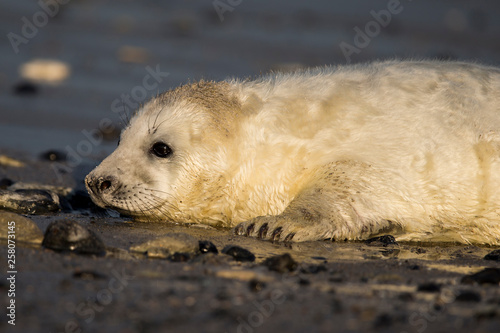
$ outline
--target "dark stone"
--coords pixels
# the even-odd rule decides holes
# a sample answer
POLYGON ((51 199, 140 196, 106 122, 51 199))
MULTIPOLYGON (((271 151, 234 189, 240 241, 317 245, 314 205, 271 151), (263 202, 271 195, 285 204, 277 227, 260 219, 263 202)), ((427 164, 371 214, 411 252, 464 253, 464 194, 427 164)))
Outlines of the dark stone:
POLYGON ((39 157, 42 160, 54 162, 62 162, 67 160, 67 157, 65 153, 60 151, 54 150, 50 150, 40 154, 39 157))
POLYGON ((365 244, 371 246, 381 246, 396 245, 398 244, 395 239, 392 235, 385 235, 383 236, 382 236, 371 238, 365 241, 365 244))
POLYGON ((259 292, 263 290, 265 288, 266 284, 263 282, 256 279, 251 279, 249 282, 249 287, 250 291, 255 292, 259 292))
POLYGON ((207 240, 202 240, 204 241, 199 241, 199 249, 202 254, 211 253, 218 254, 218 250, 216 246, 211 242, 207 240))
POLYGON ((61 220, 59 221, 53 222, 47 227, 42 244, 46 248, 58 251, 67 251, 79 254, 92 254, 101 256, 105 254, 106 251, 105 246, 101 239, 90 230, 75 222, 70 220, 61 220))
POLYGON ((485 269, 477 273, 469 275, 464 276, 461 280, 462 285, 463 284, 494 284, 498 285, 500 282, 500 268, 485 268, 485 269))
POLYGON ((414 265, 410 265, 408 268, 411 270, 419 270, 420 268, 420 266, 416 264, 414 265))
POLYGON ((18 213, 25 214, 39 215, 42 214, 50 214, 60 210, 59 200, 58 196, 46 190, 32 189, 21 189, 13 191, 5 190, 0 190, 0 208, 18 213))
POLYGON ((431 293, 436 292, 440 292, 442 286, 433 282, 427 282, 429 283, 425 283, 418 285, 417 291, 423 292, 427 292, 431 293))
POLYGON ((287 253, 284 254, 267 258, 263 263, 263 265, 268 267, 269 270, 275 271, 281 273, 289 272, 294 271, 297 267, 298 265, 296 261, 287 253))
POLYGON ((249 251, 241 247, 233 245, 228 245, 223 248, 222 253, 226 254, 233 257, 236 261, 245 262, 251 262, 255 261, 255 255, 249 251))
POLYGON ((500 249, 497 249, 487 254, 483 259, 485 260, 500 261, 500 249))
POLYGON ((2 178, 0 181, 0 189, 6 189, 14 183, 13 181, 7 178, 2 178))
POLYGON ((39 87, 33 83, 28 81, 24 81, 17 84, 13 87, 13 93, 16 95, 32 96, 37 94, 39 91, 39 87))
POLYGON ((462 291, 456 296, 455 300, 457 301, 466 302, 479 302, 481 301, 481 297, 479 293, 472 291, 462 291))

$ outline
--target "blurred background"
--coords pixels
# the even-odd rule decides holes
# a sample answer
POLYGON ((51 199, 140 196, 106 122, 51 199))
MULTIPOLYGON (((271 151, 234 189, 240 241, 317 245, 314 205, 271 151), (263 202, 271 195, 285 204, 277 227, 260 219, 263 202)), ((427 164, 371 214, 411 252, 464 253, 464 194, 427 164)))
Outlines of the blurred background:
POLYGON ((136 1, 128 0, 2 0, 0 7, 0 30, 2 38, 0 49, 0 153, 9 154, 20 152, 35 157, 48 150, 77 154, 80 158, 99 160, 115 148, 120 128, 136 107, 158 93, 183 83, 199 79, 220 80, 230 77, 253 77, 272 70, 292 70, 300 67, 344 64, 394 58, 423 58, 468 60, 495 65, 500 63, 500 5, 499 1, 442 0, 385 0, 342 1, 320 0, 305 1, 231 0, 136 1))

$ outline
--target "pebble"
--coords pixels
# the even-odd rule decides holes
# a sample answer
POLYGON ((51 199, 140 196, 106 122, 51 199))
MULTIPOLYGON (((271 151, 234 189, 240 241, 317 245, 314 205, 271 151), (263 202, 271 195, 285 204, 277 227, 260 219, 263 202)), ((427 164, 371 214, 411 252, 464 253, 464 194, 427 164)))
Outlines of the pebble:
POLYGON ((479 293, 472 291, 462 291, 456 296, 455 300, 457 301, 466 302, 481 302, 481 296, 479 293))
POLYGON ((263 263, 264 266, 268 267, 269 270, 278 272, 283 273, 294 271, 298 265, 296 261, 288 253, 282 254, 284 255, 273 256, 266 259, 263 263))
POLYGON ((251 279, 249 282, 249 287, 250 291, 255 292, 259 292, 263 290, 265 288, 266 284, 263 282, 257 279, 251 279))
POLYGON ((0 189, 6 189, 13 184, 15 183, 10 179, 8 178, 3 178, 1 179, 0 180, 0 189))
POLYGON ((21 65, 20 70, 22 77, 29 81, 42 82, 56 83, 60 82, 64 80, 70 76, 71 69, 68 63, 56 60, 40 59, 35 59, 21 65))
POLYGON ((8 239, 8 231, 15 231, 15 241, 27 242, 40 244, 43 238, 43 234, 39 227, 30 219, 20 215, 13 213, 0 211, 0 223, 2 230, 0 237, 2 239, 8 239), (9 225, 11 221, 15 222, 15 228, 8 229, 9 225))
POLYGON ((185 261, 199 253, 200 249, 198 240, 194 237, 185 233, 170 233, 158 238, 130 247, 130 251, 145 253, 148 257, 157 258, 170 259, 174 261, 185 261))
POLYGON ((461 284, 493 284, 498 285, 500 282, 500 268, 486 268, 474 274, 464 276, 461 280, 461 284))
POLYGON ((42 244, 46 248, 58 251, 70 251, 79 254, 87 254, 104 255, 106 251, 105 246, 101 239, 92 231, 76 222, 69 220, 62 220, 53 222, 47 227, 42 244))
POLYGON ((233 257, 236 261, 245 262, 251 262, 255 261, 255 255, 249 251, 241 247, 233 245, 228 245, 223 248, 222 253, 226 254, 233 257))
POLYGON ((202 254, 211 253, 218 254, 218 250, 216 246, 211 242, 207 240, 202 240, 204 241, 199 241, 199 249, 202 254))
POLYGON ((485 260, 500 261, 500 249, 497 249, 487 254, 483 259, 485 260))
POLYGON ((39 157, 41 160, 55 162, 62 162, 67 160, 66 153, 60 151, 54 150, 50 150, 40 154, 39 157))
POLYGON ((13 88, 13 93, 16 95, 32 96, 38 94, 39 90, 39 89, 38 85, 28 81, 24 81, 17 83, 13 88))
POLYGON ((390 235, 385 235, 376 237, 369 239, 364 242, 366 245, 373 246, 381 246, 396 245, 398 244, 395 239, 394 236, 390 235))
POLYGON ((424 292, 434 293, 435 292, 437 293, 441 291, 441 285, 438 284, 433 282, 427 282, 429 283, 425 283, 418 285, 417 290, 417 291, 424 292))
POLYGON ((9 157, 5 155, 0 155, 0 164, 1 166, 12 167, 18 167, 20 168, 25 166, 26 165, 22 162, 13 158, 9 157))
POLYGON ((70 194, 73 190, 73 188, 64 186, 56 186, 33 182, 33 183, 17 182, 8 187, 8 190, 12 191, 19 190, 42 190, 60 196, 66 196, 70 194))
POLYGON ((60 210, 59 198, 56 194, 49 191, 37 189, 20 189, 16 190, 0 190, 0 209, 3 209, 19 213, 35 215, 55 213, 60 210))

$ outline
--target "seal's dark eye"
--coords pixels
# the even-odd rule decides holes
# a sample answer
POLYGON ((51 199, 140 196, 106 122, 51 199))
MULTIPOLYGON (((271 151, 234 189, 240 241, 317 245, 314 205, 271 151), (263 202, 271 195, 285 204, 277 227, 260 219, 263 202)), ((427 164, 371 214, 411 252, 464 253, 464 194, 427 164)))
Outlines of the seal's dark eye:
POLYGON ((153 144, 151 148, 151 153, 158 157, 163 158, 169 157, 172 153, 173 152, 171 148, 166 144, 162 142, 157 142, 153 144))

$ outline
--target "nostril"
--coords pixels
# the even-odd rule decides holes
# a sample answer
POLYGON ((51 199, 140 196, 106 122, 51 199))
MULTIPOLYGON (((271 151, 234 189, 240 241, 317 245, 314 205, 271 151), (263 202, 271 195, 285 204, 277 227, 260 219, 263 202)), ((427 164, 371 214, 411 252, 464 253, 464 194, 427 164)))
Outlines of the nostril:
POLYGON ((105 180, 100 183, 99 188, 100 191, 104 191, 110 188, 112 185, 111 181, 107 180, 105 180))

